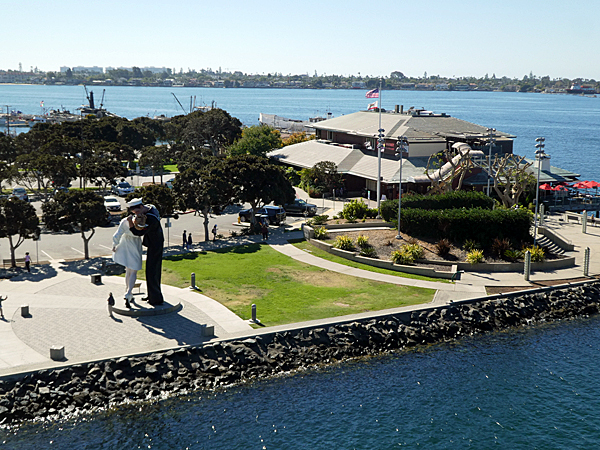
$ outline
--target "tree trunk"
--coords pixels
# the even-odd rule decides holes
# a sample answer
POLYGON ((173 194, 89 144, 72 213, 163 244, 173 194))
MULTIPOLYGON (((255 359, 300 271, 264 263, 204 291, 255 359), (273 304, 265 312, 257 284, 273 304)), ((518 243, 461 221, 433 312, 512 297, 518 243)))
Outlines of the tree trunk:
POLYGON ((209 241, 210 240, 209 233, 209 209, 204 207, 201 211, 201 212, 204 218, 204 223, 203 221, 205 236, 205 241, 209 241))
POLYGON ((17 267, 16 264, 15 252, 16 248, 13 244, 12 237, 10 234, 8 237, 10 246, 11 262, 11 268, 15 268, 17 267))
POLYGON ((88 260, 90 259, 89 254, 89 242, 95 233, 95 229, 93 227, 91 234, 86 239, 85 233, 82 227, 81 231, 81 235, 84 243, 84 259, 88 260))

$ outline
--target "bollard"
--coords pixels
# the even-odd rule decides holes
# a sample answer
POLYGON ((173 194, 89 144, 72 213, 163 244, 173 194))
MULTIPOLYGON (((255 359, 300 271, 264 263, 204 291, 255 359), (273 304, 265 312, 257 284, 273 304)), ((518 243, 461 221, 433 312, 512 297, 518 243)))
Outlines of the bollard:
POLYGON ((540 207, 540 211, 539 224, 540 228, 542 226, 544 226, 544 204, 541 204, 540 207))
POLYGON ((64 346, 56 346, 56 345, 50 347, 50 358, 55 361, 61 361, 65 359, 65 351, 64 346))
POLYGON ((587 230, 587 212, 585 209, 582 213, 582 233, 585 234, 586 234, 587 230))
POLYGON ((584 254, 584 262, 583 273, 585 277, 588 277, 589 276, 589 272, 590 252, 590 248, 588 247, 586 247, 584 254))
POLYGON ((195 273, 191 273, 191 283, 190 288, 192 289, 196 289, 195 280, 195 273))
POLYGON ((26 304, 21 306, 21 316, 24 317, 28 317, 30 316, 29 311, 29 305, 26 304))
POLYGON ((251 319, 253 323, 256 323, 257 321, 256 304, 252 304, 252 319, 251 319))
POLYGON ((526 281, 530 281, 531 261, 531 254, 529 250, 527 250, 525 254, 524 261, 524 280, 526 281))

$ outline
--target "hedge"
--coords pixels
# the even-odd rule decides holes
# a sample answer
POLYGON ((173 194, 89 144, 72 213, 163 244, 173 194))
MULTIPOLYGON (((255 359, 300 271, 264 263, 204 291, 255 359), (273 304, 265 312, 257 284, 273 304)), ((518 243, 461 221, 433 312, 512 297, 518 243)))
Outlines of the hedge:
MULTIPOLYGON (((402 208, 401 217, 401 231, 410 235, 437 239, 446 238, 454 242, 463 242, 467 239, 472 239, 486 246, 495 238, 502 239, 506 238, 515 243, 528 242, 530 238, 531 214, 525 210, 512 210, 502 209, 490 210, 479 208, 465 209, 432 210, 409 208, 402 208)), ((397 223, 397 217, 390 220, 397 223)))

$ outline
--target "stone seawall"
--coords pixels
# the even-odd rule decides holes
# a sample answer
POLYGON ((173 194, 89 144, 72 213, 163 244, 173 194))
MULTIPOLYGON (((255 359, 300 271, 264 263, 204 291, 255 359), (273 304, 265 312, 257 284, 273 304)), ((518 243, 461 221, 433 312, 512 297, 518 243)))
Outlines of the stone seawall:
POLYGON ((545 321, 559 320, 596 314, 600 311, 600 281, 573 287, 547 288, 542 292, 515 294, 476 301, 455 303, 441 307, 385 316, 332 326, 269 333, 268 330, 255 337, 241 340, 219 342, 197 347, 190 347, 142 356, 121 358, 32 373, 18 380, 7 379, 0 381, 0 423, 9 424, 35 418, 98 410, 129 401, 147 401, 168 394, 175 395, 199 389, 208 389, 239 382, 267 377, 320 364, 326 364, 354 357, 378 354, 419 345, 453 340, 464 336, 545 321))

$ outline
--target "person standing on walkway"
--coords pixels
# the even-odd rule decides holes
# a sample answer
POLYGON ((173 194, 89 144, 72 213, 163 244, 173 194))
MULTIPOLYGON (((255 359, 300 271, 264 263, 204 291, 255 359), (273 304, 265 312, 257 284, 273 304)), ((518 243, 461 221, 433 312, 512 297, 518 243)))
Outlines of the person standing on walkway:
POLYGON ((269 229, 266 223, 266 221, 263 221, 261 230, 262 232, 262 236, 263 240, 267 240, 268 238, 269 229))
POLYGON ((217 224, 215 224, 212 230, 213 238, 213 243, 216 239, 217 233, 217 224))
MULTIPOLYGON (((125 306, 131 309, 130 301, 133 301, 133 289, 137 279, 137 273, 142 267, 142 239, 134 235, 130 230, 128 217, 122 219, 117 230, 113 235, 113 261, 120 265, 125 266, 126 270, 125 285, 126 283, 125 302, 125 306)), ((145 216, 135 217, 135 223, 138 227, 143 228, 145 224, 145 216)))
POLYGON ((6 300, 7 300, 8 296, 2 297, 1 295, 0 298, 0 315, 2 319, 5 319, 2 306, 2 302, 6 300))
POLYGON ((184 250, 187 250, 188 248, 187 239, 186 230, 183 231, 182 245, 184 250))
POLYGON ((162 305, 164 300, 161 288, 162 263, 164 240, 163 230, 161 225, 159 212, 155 206, 150 204, 144 205, 141 198, 134 198, 126 205, 137 215, 146 215, 146 223, 144 228, 140 228, 136 227, 131 216, 128 217, 131 232, 135 235, 143 237, 142 244, 147 248, 146 271, 146 279, 148 294, 143 300, 154 306, 162 305))
POLYGON ((29 273, 30 271, 31 273, 30 266, 31 262, 31 258, 28 251, 27 253, 26 251, 25 262, 25 267, 29 273))
POLYGON ((188 233, 187 242, 187 249, 190 250, 191 250, 192 246, 192 232, 188 233))
POLYGON ((115 300, 111 291, 107 300, 108 305, 108 309, 109 317, 114 318, 113 313, 113 308, 115 304, 115 300))

